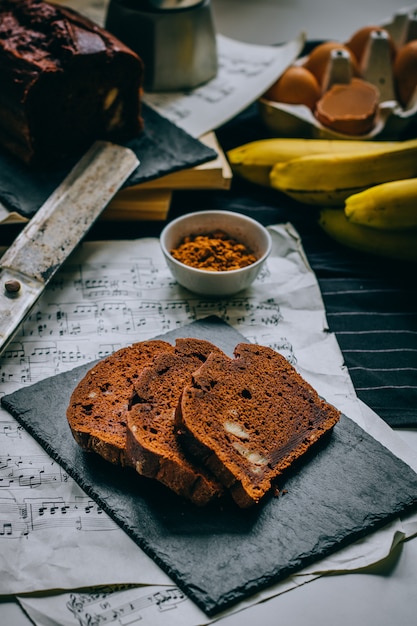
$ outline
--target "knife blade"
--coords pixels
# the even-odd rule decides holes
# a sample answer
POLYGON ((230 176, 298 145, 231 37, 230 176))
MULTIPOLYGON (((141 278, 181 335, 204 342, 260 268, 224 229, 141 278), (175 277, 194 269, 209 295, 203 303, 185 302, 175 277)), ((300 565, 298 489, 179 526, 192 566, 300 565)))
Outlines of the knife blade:
POLYGON ((67 257, 75 248, 109 202, 139 164, 139 160, 130 149, 104 141, 96 141, 69 173, 63 181, 40 208, 0 259, 0 355, 4 350, 16 333, 20 325, 43 292, 45 288, 67 257))

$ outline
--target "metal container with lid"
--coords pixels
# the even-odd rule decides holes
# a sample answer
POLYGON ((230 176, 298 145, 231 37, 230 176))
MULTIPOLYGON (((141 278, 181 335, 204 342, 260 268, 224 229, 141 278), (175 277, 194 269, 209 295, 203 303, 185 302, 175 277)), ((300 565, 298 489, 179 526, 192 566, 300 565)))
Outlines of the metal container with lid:
POLYGON ((110 0, 106 18, 106 28, 137 53, 142 58, 145 67, 144 88, 149 91, 169 91, 194 88, 216 76, 217 70, 217 53, 215 33, 211 11, 210 0, 110 0))

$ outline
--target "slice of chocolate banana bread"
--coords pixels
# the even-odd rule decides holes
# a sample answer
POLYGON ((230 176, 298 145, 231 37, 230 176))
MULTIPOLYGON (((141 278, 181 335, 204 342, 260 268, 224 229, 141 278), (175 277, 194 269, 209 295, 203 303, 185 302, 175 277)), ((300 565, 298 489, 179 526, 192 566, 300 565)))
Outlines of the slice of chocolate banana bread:
POLYGON ((339 411, 321 399, 317 393, 280 354, 267 347, 250 344, 240 344, 236 347, 234 360, 219 352, 212 353, 201 367, 193 374, 192 383, 185 386, 176 413, 176 431, 184 447, 204 464, 230 491, 232 496, 240 507, 245 508, 257 503, 270 491, 274 479, 281 474, 306 452, 327 432, 336 424, 340 416, 339 411))
POLYGON ((144 367, 151 365, 158 356, 174 350, 173 346, 167 342, 158 340, 151 340, 137 343, 121 349, 100 361, 91 368, 73 391, 67 410, 67 418, 74 438, 81 447, 89 451, 93 451, 112 463, 126 465, 125 451, 126 437, 126 415, 134 390, 134 385, 144 367))
POLYGON ((179 495, 201 506, 219 498, 223 492, 221 485, 204 469, 193 463, 185 456, 174 431, 174 421, 176 408, 183 387, 191 382, 192 373, 206 360, 210 353, 223 354, 218 348, 208 341, 190 338, 176 340, 175 350, 162 355, 156 359, 153 365, 143 370, 136 384, 136 393, 127 416, 126 454, 129 462, 139 474, 159 481, 179 495))
POLYGON ((52 164, 67 157, 80 154, 96 139, 123 141, 136 137, 144 126, 140 113, 143 63, 136 54, 111 34, 72 9, 39 0, 0 0, 0 145, 27 164, 52 164))

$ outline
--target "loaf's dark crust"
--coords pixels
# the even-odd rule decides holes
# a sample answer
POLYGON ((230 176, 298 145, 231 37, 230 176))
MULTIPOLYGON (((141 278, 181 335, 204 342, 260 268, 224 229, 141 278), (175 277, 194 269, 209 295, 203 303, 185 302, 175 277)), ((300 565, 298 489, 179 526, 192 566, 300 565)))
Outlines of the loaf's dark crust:
POLYGON ((0 145, 21 160, 29 164, 53 163, 82 152, 96 139, 101 139, 122 142, 138 135, 144 126, 140 113, 140 93, 143 76, 143 63, 136 54, 108 32, 71 9, 36 0, 0 0, 0 145))
POLYGON ((201 461, 230 491, 233 498, 241 508, 246 508, 257 503, 272 489, 272 482, 313 446, 324 434, 330 431, 340 418, 340 412, 321 399, 317 393, 281 355, 269 348, 251 344, 240 344, 236 347, 234 360, 220 353, 212 353, 193 375, 193 382, 185 387, 177 407, 175 420, 177 433, 186 448, 201 461))
POLYGON ((223 494, 223 488, 207 471, 189 460, 180 446, 174 430, 174 420, 176 407, 183 387, 191 381, 192 372, 200 366, 212 351, 222 353, 219 349, 208 341, 191 338, 176 340, 175 350, 162 355, 156 359, 153 365, 143 370, 136 384, 136 393, 127 417, 126 454, 130 465, 134 466, 139 474, 159 481, 179 495, 191 501, 199 507, 219 499, 223 494))
POLYGON ((95 452, 111 463, 125 465, 127 464, 125 452, 126 436, 126 415, 134 390, 134 385, 143 368, 152 364, 155 358, 172 350, 173 346, 167 342, 158 340, 151 340, 133 344, 117 351, 99 362, 91 368, 73 391, 67 410, 67 417, 74 439, 85 450, 95 452))

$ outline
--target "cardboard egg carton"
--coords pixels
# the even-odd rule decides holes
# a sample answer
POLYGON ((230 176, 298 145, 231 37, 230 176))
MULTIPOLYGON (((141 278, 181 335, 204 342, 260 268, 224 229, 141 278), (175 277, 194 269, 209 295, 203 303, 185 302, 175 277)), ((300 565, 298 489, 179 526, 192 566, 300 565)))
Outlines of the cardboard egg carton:
MULTIPOLYGON (((260 116, 265 124, 274 135, 286 137, 296 137, 330 139, 394 140, 417 135, 417 89, 407 106, 403 107, 397 100, 393 74, 393 68, 389 48, 389 36, 398 48, 408 41, 417 39, 417 7, 410 9, 405 9, 395 13, 390 21, 381 25, 381 31, 375 31, 370 37, 361 67, 361 78, 374 85, 379 91, 378 115, 370 133, 359 135, 345 135, 321 124, 307 106, 281 103, 262 98, 258 102, 260 116)), ((338 50, 331 54, 322 88, 324 92, 337 83, 349 83, 352 73, 349 56, 338 50)), ((297 59, 296 64, 302 65, 307 57, 297 59)))

